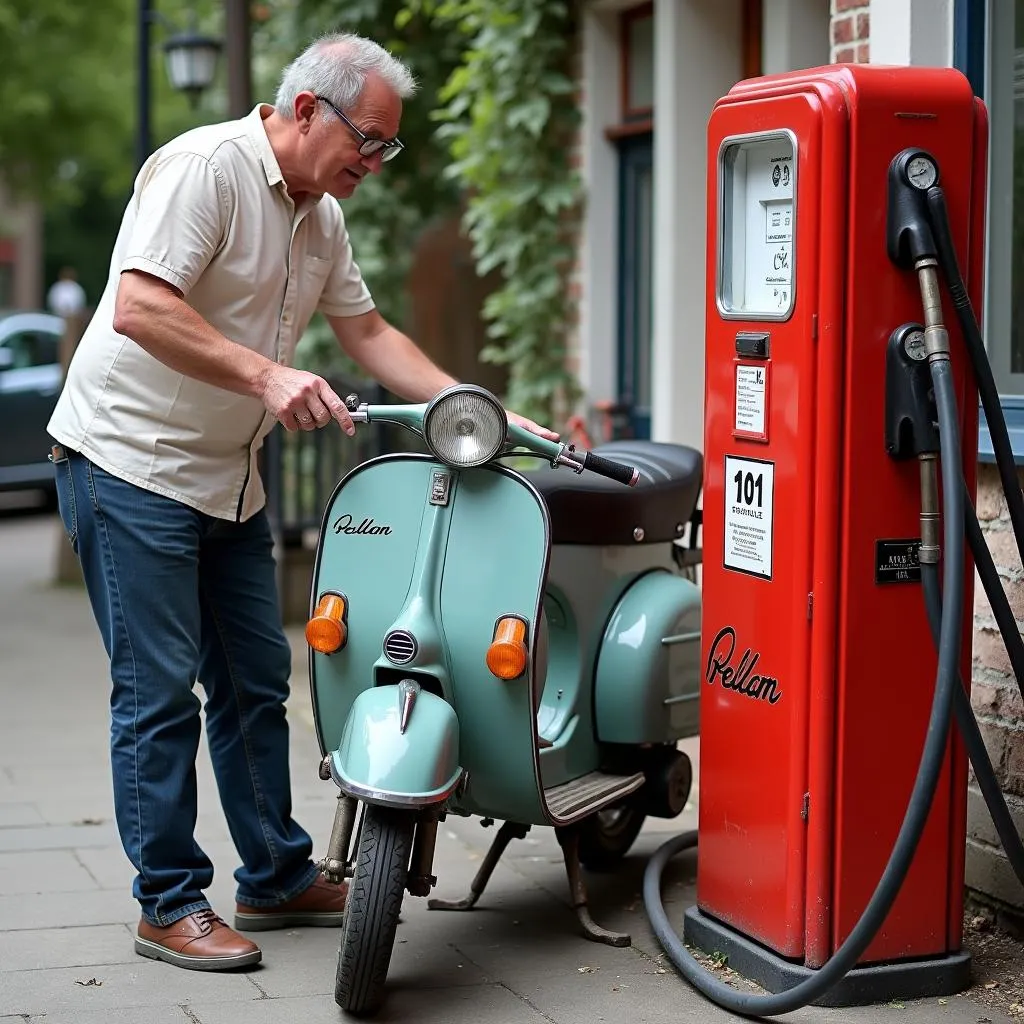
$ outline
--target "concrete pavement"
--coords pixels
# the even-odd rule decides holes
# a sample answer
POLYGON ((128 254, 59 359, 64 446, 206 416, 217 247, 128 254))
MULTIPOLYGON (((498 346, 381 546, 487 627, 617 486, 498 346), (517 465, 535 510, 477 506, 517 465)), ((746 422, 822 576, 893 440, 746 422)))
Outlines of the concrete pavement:
MULTIPOLYGON (((338 937, 334 929, 306 929, 258 934, 265 960, 249 973, 224 974, 184 971, 136 956, 131 938, 139 913, 130 893, 132 873, 114 829, 107 755, 107 667, 83 590, 50 586, 59 541, 55 516, 0 518, 0 1020, 58 1024, 198 1024, 338 1024, 346 1019, 332 999, 338 937)), ((588 878, 594 917, 602 926, 631 931, 634 945, 620 950, 587 942, 578 935, 557 844, 550 830, 537 829, 507 851, 477 909, 468 914, 428 912, 425 901, 407 896, 390 975, 390 999, 377 1020, 446 1024, 587 1024, 620 1021, 717 1023, 737 1019, 707 1002, 675 974, 646 924, 639 888, 646 859, 669 834, 696 826, 693 805, 679 821, 648 824, 619 876, 588 878)), ((295 813, 322 850, 330 831, 335 801, 334 785, 319 780, 301 633, 296 632, 294 694, 290 709, 295 813)), ((1011 1019, 968 996, 858 1009, 803 1009, 783 1019, 802 1022, 1006 1022, 1011 1019)), ((463 895, 494 833, 471 821, 449 817, 439 833, 436 868, 439 897, 463 895)), ((210 898, 225 918, 233 908, 232 872, 236 863, 204 746, 201 755, 199 840, 218 867, 210 898)), ((682 855, 667 877, 666 904, 680 928, 682 911, 694 902, 695 856, 682 855)))

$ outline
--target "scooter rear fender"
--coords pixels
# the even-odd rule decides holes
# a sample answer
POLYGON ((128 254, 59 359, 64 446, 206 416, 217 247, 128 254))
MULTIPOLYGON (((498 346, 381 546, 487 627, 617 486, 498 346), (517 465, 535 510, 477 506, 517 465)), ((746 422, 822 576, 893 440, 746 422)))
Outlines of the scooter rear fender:
POLYGON ((459 724, 454 710, 445 700, 425 690, 399 684, 378 686, 362 691, 354 701, 346 721, 339 746, 330 755, 331 776, 345 794, 370 803, 407 807, 429 806, 447 800, 459 789, 465 770, 458 764, 459 724))

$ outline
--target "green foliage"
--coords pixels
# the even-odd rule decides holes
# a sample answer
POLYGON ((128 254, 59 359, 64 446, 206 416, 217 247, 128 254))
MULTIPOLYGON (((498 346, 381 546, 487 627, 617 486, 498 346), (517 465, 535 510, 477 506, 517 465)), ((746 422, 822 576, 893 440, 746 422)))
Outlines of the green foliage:
MULTIPOLYGON (((467 196, 462 223, 472 242, 477 273, 482 277, 497 269, 504 283, 488 297, 483 311, 491 341, 480 357, 509 369, 508 407, 550 423, 579 395, 575 378, 566 368, 566 344, 575 314, 567 283, 574 259, 575 231, 582 189, 568 161, 578 117, 568 65, 573 23, 566 4, 552 0, 291 0, 275 5, 275 20, 290 12, 295 31, 283 33, 296 50, 322 31, 353 31, 375 38, 409 63, 420 81, 419 93, 406 104, 401 130, 408 150, 343 204, 360 265, 384 315, 400 325, 404 320, 404 286, 415 241, 430 220, 459 209, 460 194, 467 196)), ((303 343, 305 357, 322 365, 332 346, 321 325, 314 325, 303 343)))
MULTIPOLYGON (((574 311, 568 286, 582 188, 568 161, 578 117, 568 65, 573 19, 563 0, 265 0, 254 6, 253 74, 255 99, 271 101, 281 68, 314 37, 328 31, 353 31, 376 39, 410 63, 421 88, 405 105, 401 134, 407 149, 343 203, 357 258, 382 312, 395 324, 408 327, 405 287, 415 246, 425 228, 439 219, 461 214, 481 278, 497 271, 502 285, 485 300, 490 342, 481 357, 508 368, 508 407, 552 423, 577 396, 576 382, 564 365, 574 311)), ((134 177, 136 0, 1 0, 0 13, 0 177, 47 204, 48 280, 58 263, 70 262, 101 280, 120 213, 134 177)), ((195 111, 169 87, 159 46, 168 29, 153 26, 153 147, 194 124, 225 117, 224 72, 195 111)), ((194 6, 203 31, 223 33, 221 0, 157 0, 160 15, 180 25, 194 6)), ((352 369, 319 318, 303 340, 302 353, 328 372, 352 369)))
MULTIPOLYGON (((104 194, 125 197, 134 176, 135 99, 137 86, 136 47, 136 0, 4 0, 0 5, 0 91, 0 176, 15 193, 42 200, 50 206, 81 201, 83 183, 102 182, 104 194)), ((192 112, 185 98, 171 90, 158 46, 168 31, 159 24, 151 28, 154 44, 151 62, 153 145, 209 117, 203 110, 192 112)), ((183 28, 192 7, 199 13, 201 27, 219 31, 220 0, 158 0, 161 15, 183 28)), ((211 97, 213 108, 219 99, 211 97)))
MULTIPOLYGON (((508 406, 542 421, 554 422, 579 395, 575 379, 566 367, 566 343, 575 313, 568 288, 582 189, 568 158, 579 119, 570 75, 568 43, 574 28, 568 7, 559 0, 444 0, 434 12, 436 22, 459 32, 468 39, 462 61, 441 91, 441 135, 448 141, 454 162, 449 171, 471 195, 464 222, 473 244, 479 274, 500 268, 504 284, 484 304, 492 341, 481 357, 509 367, 508 406)), ((416 9, 430 0, 413 0, 416 9)))
MULTIPOLYGON (((459 211, 459 185, 443 174, 448 158, 444 144, 436 138, 431 115, 437 103, 437 94, 459 61, 462 46, 454 33, 439 34, 424 16, 408 17, 402 0, 277 0, 268 24, 276 39, 263 53, 274 53, 273 61, 263 61, 277 76, 279 69, 316 37, 327 32, 351 31, 374 39, 410 65, 418 82, 417 94, 405 101, 400 136, 407 149, 384 167, 380 175, 368 177, 351 198, 344 200, 343 210, 359 266, 381 312, 390 322, 407 327, 406 285, 417 240, 430 221, 459 211)), ((306 364, 340 370, 351 369, 319 317, 303 340, 301 358, 306 364)), ((267 75, 262 94, 271 99, 275 83, 267 75)))
POLYGON ((8 185, 19 192, 31 190, 40 182, 59 183, 61 166, 67 160, 86 156, 101 158, 99 138, 124 137, 125 117, 118 107, 116 64, 108 58, 113 49, 107 32, 116 29, 125 5, 121 0, 94 0, 88 5, 72 0, 5 0, 0 6, 0 60, 5 71, 0 78, 0 167, 8 185))

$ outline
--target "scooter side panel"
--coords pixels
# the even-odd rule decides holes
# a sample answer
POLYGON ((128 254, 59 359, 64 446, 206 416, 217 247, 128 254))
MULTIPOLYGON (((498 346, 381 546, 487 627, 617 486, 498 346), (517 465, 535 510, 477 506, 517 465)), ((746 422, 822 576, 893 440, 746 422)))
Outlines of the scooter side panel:
POLYGON ((669 572, 653 571, 638 579, 622 597, 607 623, 595 677, 595 710, 597 737, 601 742, 629 744, 670 742, 699 732, 700 650, 700 593, 693 583, 669 572))
POLYGON ((322 591, 335 590, 348 598, 348 636, 345 648, 329 656, 311 651, 310 675, 322 752, 337 748, 352 704, 361 691, 374 685, 374 666, 381 658, 381 641, 404 604, 412 579, 432 470, 438 467, 428 459, 397 456, 374 461, 359 468, 343 481, 327 506, 313 577, 311 608, 322 591))
POLYGON ((528 622, 527 645, 534 646, 549 549, 547 511, 533 491, 516 476, 498 467, 461 473, 452 518, 441 590, 441 605, 460 726, 460 762, 469 772, 468 789, 458 805, 469 812, 538 824, 548 821, 540 799, 537 761, 536 684, 530 667, 522 678, 505 682, 490 674, 485 661, 498 619, 508 615, 520 616, 528 622))

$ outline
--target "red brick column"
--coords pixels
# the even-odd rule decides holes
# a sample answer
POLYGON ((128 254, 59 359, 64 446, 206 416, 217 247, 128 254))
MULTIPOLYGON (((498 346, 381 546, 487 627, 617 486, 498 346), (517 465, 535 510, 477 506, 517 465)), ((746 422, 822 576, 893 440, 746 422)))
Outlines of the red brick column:
MULTIPOLYGON (((976 578, 975 621, 972 678, 972 703, 995 772, 1019 831, 1024 831, 1024 703, 1010 665, 1005 646, 980 580, 976 578)), ((969 790, 966 877, 968 886, 1011 924, 1024 924, 1024 893, 1005 856, 972 773, 969 790)), ((984 465, 979 470, 977 515, 1019 629, 1024 618, 1024 576, 996 466, 984 465)))
POLYGON ((832 9, 831 32, 831 59, 833 63, 867 63, 869 59, 870 5, 862 0, 831 0, 832 9))

